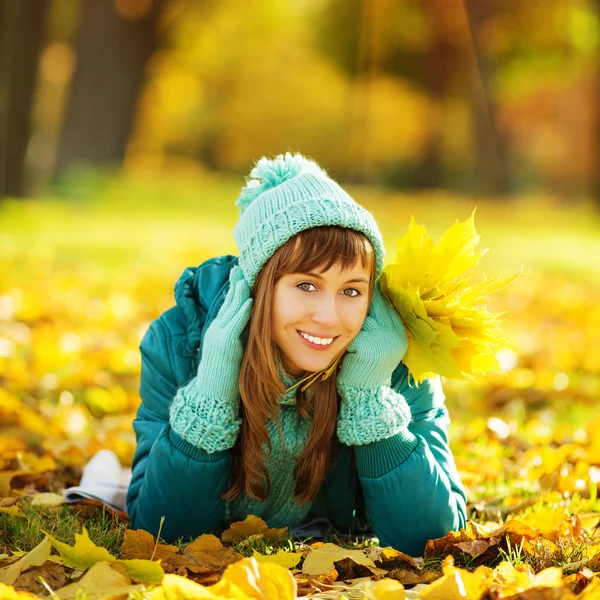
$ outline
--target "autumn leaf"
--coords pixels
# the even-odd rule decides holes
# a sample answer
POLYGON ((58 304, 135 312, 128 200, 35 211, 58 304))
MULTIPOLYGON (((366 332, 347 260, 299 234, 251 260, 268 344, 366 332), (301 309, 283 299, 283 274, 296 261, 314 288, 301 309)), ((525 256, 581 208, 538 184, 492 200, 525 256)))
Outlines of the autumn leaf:
POLYGON ((480 239, 474 227, 474 210, 469 219, 454 224, 445 231, 437 245, 429 237, 425 228, 411 219, 407 235, 397 240, 395 261, 384 268, 380 278, 381 289, 401 317, 408 333, 408 349, 402 360, 417 383, 436 374, 449 378, 468 379, 491 370, 501 370, 493 351, 509 342, 500 328, 499 315, 488 312, 484 305, 489 295, 503 288, 518 278, 521 274, 474 282, 474 270, 485 251, 475 251, 480 239))
POLYGON ((296 599, 297 584, 289 570, 273 563, 259 563, 253 558, 245 558, 227 567, 220 582, 208 588, 216 597, 227 596, 233 583, 234 589, 239 589, 249 598, 258 598, 284 600, 292 600, 296 599))
POLYGON ((22 573, 14 583, 15 589, 43 595, 46 595, 47 589, 40 580, 41 577, 51 589, 56 590, 65 585, 66 581, 65 571, 63 566, 51 561, 46 561, 43 565, 31 567, 26 571, 22 573))
POLYGON ((150 533, 142 529, 136 530, 126 529, 121 554, 124 559, 150 559, 155 560, 160 559, 164 560, 178 553, 179 550, 177 546, 161 544, 157 544, 154 536, 150 533))
POLYGON ((232 523, 229 528, 222 533, 221 538, 222 542, 231 543, 234 541, 247 539, 249 536, 258 534, 267 539, 279 539, 287 535, 287 528, 276 529, 274 528, 269 528, 264 520, 253 515, 248 515, 245 520, 232 523))
POLYGON ((203 534, 187 545, 183 551, 179 554, 175 554, 166 558, 163 562, 164 568, 168 567, 174 569, 184 568, 191 572, 198 574, 209 574, 222 571, 224 568, 242 558, 233 548, 226 548, 217 537, 211 534, 203 534))
POLYGON ((179 576, 166 574, 161 585, 149 594, 149 600, 194 600, 218 598, 234 600, 268 599, 287 600, 292 600, 296 598, 297 585, 289 570, 274 564, 258 563, 254 558, 245 558, 229 566, 225 571, 221 580, 213 586, 205 587, 179 576))
POLYGON ((276 554, 267 555, 263 555, 254 550, 253 557, 260 563, 273 563, 288 569, 295 568, 302 558, 302 553, 288 552, 280 549, 276 554))
POLYGON ((7 507, 0 507, 0 513, 6 514, 14 517, 25 518, 27 517, 18 505, 12 505, 7 507))
POLYGON ((36 506, 53 507, 61 505, 65 503, 65 499, 62 495, 49 492, 42 492, 36 494, 32 497, 31 504, 32 506, 36 506))
POLYGON ((7 566, 0 569, 0 583, 11 585, 16 581, 22 572, 33 566, 41 566, 47 561, 50 555, 51 547, 51 543, 49 538, 45 537, 43 541, 17 561, 7 566))
POLYGON ((28 593, 30 592, 17 591, 11 586, 0 583, 0 598, 3 600, 38 600, 38 596, 28 593))
POLYGON ((333 543, 326 543, 317 549, 310 552, 306 557, 303 564, 302 572, 309 575, 317 575, 329 573, 335 567, 334 563, 349 558, 358 564, 367 567, 372 574, 377 575, 385 575, 386 571, 377 567, 372 560, 368 558, 362 550, 353 550, 345 549, 333 543))
POLYGON ((117 596, 121 597, 131 593, 145 590, 145 586, 141 584, 133 585, 125 567, 121 564, 113 562, 112 563, 100 561, 94 564, 79 580, 56 591, 56 596, 62 600, 72 600, 83 597, 87 600, 97 600, 117 596))
POLYGON ((399 582, 388 578, 384 578, 377 581, 367 580, 360 581, 350 586, 348 590, 352 597, 361 597, 368 598, 372 600, 403 600, 407 597, 404 590, 404 586, 399 582))
POLYGON ((448 557, 443 564, 443 576, 432 583, 420 593, 419 597, 424 600, 454 600, 477 599, 481 598, 484 592, 488 590, 492 582, 492 569, 482 566, 478 567, 473 573, 466 570, 453 567, 452 557, 448 557))
POLYGON ((160 582, 164 573, 159 561, 141 560, 142 559, 119 560, 110 554, 105 548, 96 546, 90 539, 85 526, 80 534, 75 534, 75 545, 73 546, 60 542, 50 535, 48 537, 52 545, 60 554, 65 566, 85 570, 89 569, 98 562, 117 562, 123 564, 131 577, 139 581, 154 583, 160 582))

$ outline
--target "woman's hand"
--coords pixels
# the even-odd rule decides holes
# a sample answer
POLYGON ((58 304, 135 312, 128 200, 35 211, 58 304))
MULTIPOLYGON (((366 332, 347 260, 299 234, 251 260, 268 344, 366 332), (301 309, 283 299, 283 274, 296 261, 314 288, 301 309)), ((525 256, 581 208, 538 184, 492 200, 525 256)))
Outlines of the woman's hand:
POLYGON ((382 293, 379 282, 377 281, 368 315, 359 334, 351 341, 337 377, 337 388, 341 398, 337 429, 338 437, 342 443, 349 445, 363 445, 391 437, 407 426, 410 421, 410 410, 403 396, 390 388, 392 374, 404 356, 408 346, 406 334, 401 318, 382 293))
POLYGON ((379 281, 376 281, 369 312, 358 335, 352 340, 347 349, 337 378, 338 386, 346 387, 371 388, 390 384, 392 374, 402 359, 408 347, 408 343, 405 329, 401 319, 397 312, 390 304, 382 292, 379 281))
POLYGON ((170 421, 172 429, 181 437, 191 444, 208 452, 227 450, 233 446, 237 438, 241 422, 239 415, 240 396, 239 391, 239 377, 244 348, 241 335, 250 318, 253 304, 249 288, 240 267, 235 265, 230 272, 230 287, 219 312, 206 331, 202 346, 202 353, 197 375, 189 384, 178 390, 170 409, 170 421))
POLYGON ((253 304, 253 300, 249 286, 245 279, 240 267, 236 265, 230 271, 230 287, 218 314, 209 326, 205 334, 202 346, 202 355, 198 370, 198 377, 207 393, 211 396, 215 396, 239 402, 239 374, 244 351, 241 335, 249 320, 253 304))

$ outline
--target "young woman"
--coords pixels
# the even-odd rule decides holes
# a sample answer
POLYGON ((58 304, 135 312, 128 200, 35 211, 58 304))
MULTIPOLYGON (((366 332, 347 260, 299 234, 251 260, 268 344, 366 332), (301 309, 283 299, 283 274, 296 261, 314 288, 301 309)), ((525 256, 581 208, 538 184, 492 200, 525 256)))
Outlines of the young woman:
POLYGON ((240 256, 221 256, 184 272, 175 286, 176 305, 153 322, 142 342, 141 404, 134 425, 138 441, 127 500, 132 527, 157 533, 162 515, 165 519, 161 536, 168 541, 215 531, 252 513, 263 518, 269 526, 294 528, 318 518, 327 519, 339 532, 352 533, 370 527, 384 544, 419 557, 427 541, 465 525, 467 501, 446 439, 449 420, 439 379, 426 380, 416 388, 402 362, 408 340, 401 319, 382 294, 378 279, 383 266, 384 246, 374 216, 356 202, 313 161, 290 153, 259 161, 237 202, 242 212, 233 232, 240 256))

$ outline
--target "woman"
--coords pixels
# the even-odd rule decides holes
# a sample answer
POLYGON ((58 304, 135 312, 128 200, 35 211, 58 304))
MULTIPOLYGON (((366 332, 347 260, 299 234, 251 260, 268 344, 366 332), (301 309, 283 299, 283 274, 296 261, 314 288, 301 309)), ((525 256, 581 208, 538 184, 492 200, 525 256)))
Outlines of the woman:
POLYGON ((214 531, 251 513, 261 517, 272 527, 296 527, 321 516, 340 531, 353 533, 369 525, 382 543, 414 555, 422 555, 426 541, 465 525, 465 497, 448 444, 447 431, 449 421, 439 379, 430 379, 415 387, 402 360, 408 344, 401 319, 382 294, 378 280, 385 253, 377 222, 313 161, 287 153, 272 160, 260 159, 236 204, 242 209, 233 233, 240 255, 217 257, 183 273, 175 287, 176 305, 152 323, 142 342, 141 404, 134 425, 138 440, 127 504, 133 527, 157 533, 162 515, 165 519, 161 534, 167 541, 214 531))

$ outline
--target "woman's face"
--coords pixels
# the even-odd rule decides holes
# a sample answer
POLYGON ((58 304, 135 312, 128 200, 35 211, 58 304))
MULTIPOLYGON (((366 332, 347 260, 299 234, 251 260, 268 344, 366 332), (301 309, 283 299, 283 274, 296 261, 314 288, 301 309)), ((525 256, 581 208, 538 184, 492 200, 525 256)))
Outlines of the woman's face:
POLYGON ((272 318, 273 341, 279 348, 285 370, 294 378, 306 372, 316 372, 326 368, 341 351, 347 347, 361 329, 369 309, 369 270, 364 268, 360 260, 355 266, 344 271, 336 263, 326 272, 310 273, 296 273, 283 276, 275 285, 272 318), (320 338, 311 342, 303 337, 302 333, 320 338))

